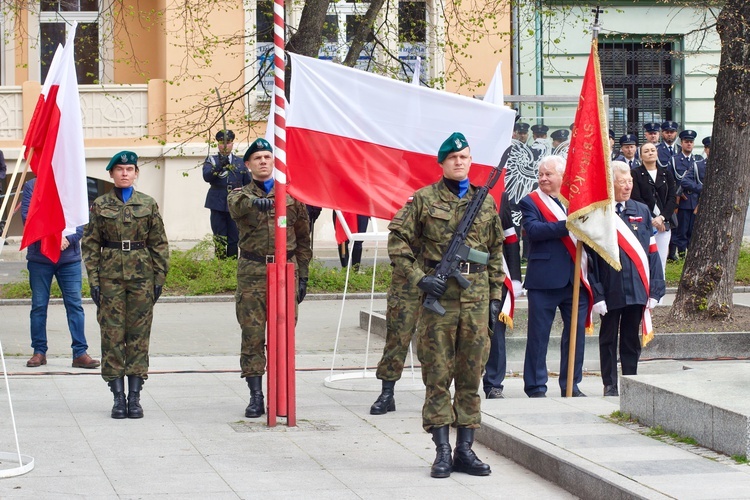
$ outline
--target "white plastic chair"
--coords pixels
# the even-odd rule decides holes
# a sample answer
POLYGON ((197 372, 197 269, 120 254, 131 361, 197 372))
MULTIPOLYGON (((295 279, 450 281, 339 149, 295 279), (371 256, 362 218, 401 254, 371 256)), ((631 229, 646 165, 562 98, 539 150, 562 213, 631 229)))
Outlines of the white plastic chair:
MULTIPOLYGON (((357 241, 370 241, 375 242, 375 246, 372 283, 371 288, 368 325, 367 330, 365 358, 362 371, 334 374, 338 346, 348 288, 348 284, 351 271, 351 264, 353 251, 349 250, 349 257, 339 319, 336 334, 330 374, 325 380, 325 385, 330 387, 341 388, 333 384, 336 382, 344 380, 374 378, 376 373, 368 370, 368 363, 371 329, 373 310, 375 281, 379 244, 388 240, 388 231, 378 231, 376 219, 372 217, 368 219, 373 230, 360 233, 352 233, 341 211, 335 210, 336 216, 351 244, 357 241)), ((412 375, 414 379, 414 363, 411 342, 409 348, 412 375)))

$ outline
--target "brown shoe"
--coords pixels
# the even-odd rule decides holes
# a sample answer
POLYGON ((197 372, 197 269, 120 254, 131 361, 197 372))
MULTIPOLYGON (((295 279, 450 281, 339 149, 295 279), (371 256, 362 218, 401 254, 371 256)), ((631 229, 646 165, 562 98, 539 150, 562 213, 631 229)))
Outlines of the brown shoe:
POLYGON ((96 368, 100 366, 100 361, 92 358, 86 353, 85 353, 80 356, 73 359, 72 366, 78 368, 92 369, 96 368))
POLYGON ((46 359, 46 355, 40 353, 36 353, 27 361, 26 366, 29 367, 38 367, 42 365, 46 365, 47 363, 46 359))

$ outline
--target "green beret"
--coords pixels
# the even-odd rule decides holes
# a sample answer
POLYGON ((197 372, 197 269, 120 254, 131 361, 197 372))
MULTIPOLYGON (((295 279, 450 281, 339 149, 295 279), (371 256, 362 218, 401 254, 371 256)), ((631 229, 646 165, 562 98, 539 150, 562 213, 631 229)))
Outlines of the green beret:
POLYGON ((273 153, 273 149, 270 143, 266 140, 262 138, 258 138, 252 143, 245 153, 243 159, 244 161, 248 161, 251 155, 259 151, 268 151, 273 153))
POLYGON ((438 163, 442 163, 450 153, 457 152, 469 147, 468 143, 464 135, 459 132, 453 132, 442 144, 438 152, 437 159, 438 163))
POLYGON ((115 165, 132 165, 137 166, 138 156, 134 152, 128 151, 122 151, 113 156, 106 168, 106 171, 110 171, 115 165))

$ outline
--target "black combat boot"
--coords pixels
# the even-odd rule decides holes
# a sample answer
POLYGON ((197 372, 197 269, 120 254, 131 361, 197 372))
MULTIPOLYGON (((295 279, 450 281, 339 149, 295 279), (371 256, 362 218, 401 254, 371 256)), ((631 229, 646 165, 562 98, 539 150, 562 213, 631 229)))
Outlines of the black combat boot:
POLYGON ((675 262, 679 260, 679 258, 676 245, 670 244, 669 247, 667 259, 668 261, 675 262))
POLYGON ((114 396, 114 404, 111 411, 111 418, 116 419, 124 419, 127 415, 126 400, 124 390, 124 378, 119 378, 109 382, 108 384, 114 396))
POLYGON ((142 418, 144 415, 143 410, 140 404, 140 392, 144 382, 144 379, 135 375, 128 375, 128 384, 127 415, 128 418, 142 418))
POLYGON ((450 476, 453 464, 451 457, 451 448, 449 438, 449 427, 448 425, 432 429, 432 438, 436 446, 436 457, 431 468, 431 477, 438 478, 446 478, 450 476))
POLYGON ((458 427, 457 432, 457 438, 453 464, 453 470, 457 472, 462 472, 476 476, 485 476, 491 473, 490 466, 482 462, 471 449, 474 439, 475 428, 458 427))
POLYGON ((262 390, 262 376, 254 376, 252 377, 246 377, 247 383, 250 390, 250 400, 245 412, 245 417, 250 418, 255 418, 259 417, 265 413, 264 404, 264 396, 262 390))
POLYGON ((370 409, 370 415, 382 415, 396 410, 394 394, 395 381, 390 381, 382 380, 382 390, 380 395, 370 409))

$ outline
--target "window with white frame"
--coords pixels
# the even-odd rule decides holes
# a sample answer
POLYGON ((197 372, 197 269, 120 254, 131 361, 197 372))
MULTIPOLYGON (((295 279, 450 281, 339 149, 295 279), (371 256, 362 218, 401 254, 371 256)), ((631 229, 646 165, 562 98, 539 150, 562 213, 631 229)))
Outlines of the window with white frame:
POLYGON ((412 80, 417 57, 421 57, 420 80, 427 80, 429 74, 428 70, 429 64, 427 49, 427 6, 425 0, 417 0, 413 1, 399 1, 398 23, 399 59, 401 66, 399 73, 399 80, 412 80))
POLYGON ((39 19, 39 60, 41 82, 45 79, 58 44, 64 44, 68 30, 72 28, 73 22, 77 20, 78 24, 75 40, 75 64, 79 84, 89 84, 100 83, 101 79, 100 51, 99 0, 41 0, 39 19))

